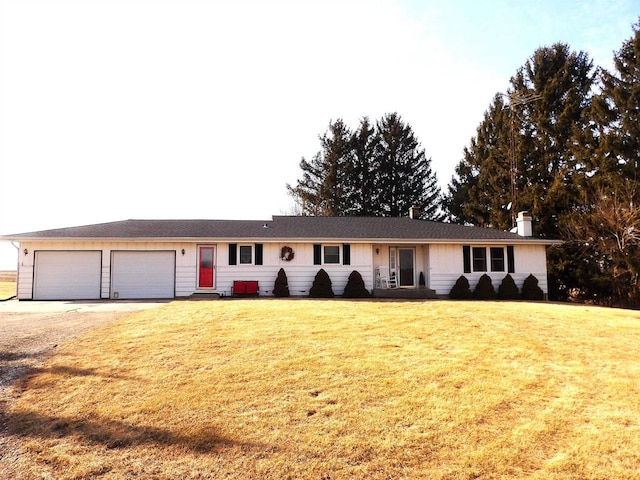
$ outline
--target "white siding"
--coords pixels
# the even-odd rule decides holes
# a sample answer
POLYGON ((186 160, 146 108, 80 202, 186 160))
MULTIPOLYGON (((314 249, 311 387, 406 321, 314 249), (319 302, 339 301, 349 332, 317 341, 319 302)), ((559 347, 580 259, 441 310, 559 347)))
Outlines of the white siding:
MULTIPOLYGON (((216 245, 215 271, 216 289, 212 291, 230 296, 234 280, 259 280, 260 295, 271 295, 279 268, 284 268, 287 275, 291 294, 297 296, 307 296, 317 271, 323 267, 331 277, 333 289, 337 296, 342 294, 350 273, 355 269, 362 275, 367 289, 373 290, 373 270, 371 244, 351 244, 351 265, 313 265, 313 243, 263 243, 263 265, 228 265, 228 243, 212 241, 196 242, 172 242, 124 241, 62 242, 58 241, 26 242, 21 244, 21 252, 25 247, 30 252, 26 256, 21 254, 18 279, 18 299, 32 299, 33 279, 33 250, 95 250, 102 251, 101 298, 106 299, 110 297, 111 291, 112 267, 111 263, 112 251, 147 251, 162 250, 175 252, 175 297, 185 297, 197 293, 210 293, 211 289, 197 289, 197 245, 216 245), (286 245, 295 251, 294 259, 288 262, 280 259, 281 248, 286 245)), ((254 245, 249 242, 238 241, 233 243, 254 245)))
MULTIPOLYGON (((67 242, 23 242, 19 250, 29 249, 27 255, 20 254, 18 283, 17 290, 19 299, 31 299, 33 294, 33 252, 37 250, 97 250, 102 252, 101 298, 109 298, 111 290, 111 252, 118 250, 163 250, 175 252, 175 297, 185 297, 198 292, 212 292, 197 289, 197 245, 214 245, 216 249, 215 267, 216 285, 214 292, 230 295, 234 280, 259 280, 260 295, 271 295, 278 270, 282 267, 286 272, 291 294, 297 296, 307 296, 318 269, 324 268, 330 276, 335 295, 342 295, 349 274, 355 269, 362 275, 367 289, 373 290, 375 266, 388 265, 389 245, 351 243, 351 265, 313 265, 313 242, 305 243, 286 242, 272 243, 263 243, 263 265, 228 265, 228 242, 211 241, 186 242, 111 241, 67 242), (294 260, 288 262, 280 259, 280 250, 285 245, 291 247, 295 254, 294 260)), ((438 295, 446 296, 459 276, 463 274, 462 244, 416 245, 416 286, 420 271, 424 271, 427 287, 435 290, 438 295)), ((546 251, 544 245, 514 245, 514 252, 516 273, 512 275, 519 287, 529 274, 535 275, 543 291, 547 293, 546 251)), ((489 273, 497 290, 506 272, 489 273)), ((482 273, 465 274, 473 289, 482 273)), ((239 240, 231 243, 242 244, 255 244, 239 240)))
MULTIPOLYGON (((219 244, 218 263, 216 273, 216 291, 230 296, 234 280, 257 280, 259 284, 259 293, 263 296, 273 296, 274 283, 280 268, 284 268, 286 275, 291 296, 304 296, 308 295, 316 274, 322 268, 327 272, 332 282, 332 289, 336 295, 342 295, 350 273, 355 270, 362 274, 366 289, 373 290, 373 270, 371 258, 371 244, 350 244, 351 257, 350 265, 335 264, 323 265, 313 265, 313 243, 267 243, 263 244, 263 265, 228 265, 228 244, 219 244), (294 252, 294 258, 290 261, 281 260, 280 253, 283 246, 290 246, 294 252)), ((237 241, 238 245, 247 243, 237 241)))
MULTIPOLYGON (((448 244, 437 244, 429 246, 430 256, 430 282, 429 287, 435 290, 437 295, 443 296, 448 294, 458 278, 463 275, 469 280, 472 291, 481 276, 486 273, 490 276, 495 289, 497 290, 507 272, 483 272, 463 273, 463 256, 462 245, 448 244)), ((520 289, 525 279, 531 273, 538 279, 540 287, 546 295, 548 291, 546 260, 546 251, 544 245, 514 245, 515 273, 510 274, 520 289)))
POLYGON ((95 250, 102 251, 102 266, 100 296, 104 299, 109 298, 111 287, 111 252, 119 250, 168 250, 175 251, 176 265, 176 279, 175 296, 189 296, 195 291, 196 251, 196 245, 188 242, 170 242, 98 241, 78 242, 44 241, 42 242, 22 242, 20 249, 21 253, 25 248, 29 251, 27 255, 21 254, 19 261, 19 269, 17 282, 18 298, 22 300, 33 299, 34 262, 34 250, 58 250, 62 251, 73 250, 95 250), (180 252, 185 249, 185 256, 180 252))

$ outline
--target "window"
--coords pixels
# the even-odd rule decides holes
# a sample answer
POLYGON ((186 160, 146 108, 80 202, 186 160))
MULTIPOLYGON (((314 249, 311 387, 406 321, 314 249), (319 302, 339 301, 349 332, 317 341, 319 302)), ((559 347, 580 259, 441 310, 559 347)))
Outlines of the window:
POLYGON ((324 248, 324 264, 340 264, 340 247, 336 245, 325 245, 324 248))
POLYGON ((490 249, 491 259, 491 271, 498 272, 504 272, 505 268, 504 249, 501 247, 493 247, 490 249))
POLYGON ((241 245, 239 248, 239 263, 242 264, 252 264, 252 247, 249 245, 241 245))
POLYGON ((486 272, 487 270, 486 251, 486 247, 473 247, 472 251, 473 255, 472 259, 473 261, 473 271, 475 272, 479 271, 486 272))
POLYGON ((263 244, 259 243, 252 245, 238 245, 234 243, 229 243, 229 265, 235 265, 239 264, 244 265, 249 265, 253 264, 258 265, 263 265, 263 244), (255 258, 252 250, 255 245, 255 258))
MULTIPOLYGON (((329 245, 313 244, 313 261, 314 265, 329 264, 340 264, 341 260, 341 249, 340 245, 329 245)), ((351 251, 350 244, 342 244, 342 265, 351 265, 351 251)))

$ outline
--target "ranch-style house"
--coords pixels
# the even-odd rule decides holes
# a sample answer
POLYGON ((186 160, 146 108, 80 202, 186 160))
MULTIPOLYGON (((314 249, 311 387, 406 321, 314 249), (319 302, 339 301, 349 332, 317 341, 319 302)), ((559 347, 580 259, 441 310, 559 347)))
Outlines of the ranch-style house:
POLYGON ((543 292, 547 293, 546 247, 556 242, 532 236, 532 221, 528 212, 519 213, 516 232, 420 220, 413 209, 409 216, 400 218, 352 217, 275 216, 270 220, 128 220, 2 236, 19 248, 17 296, 21 300, 164 299, 188 297, 201 294, 217 294, 227 296, 237 294, 273 295, 274 282, 280 267, 285 269, 291 296, 307 296, 315 275, 321 267, 330 275, 335 295, 341 295, 351 272, 357 270, 363 278, 366 288, 379 296, 392 296, 413 291, 423 297, 446 297, 459 276, 465 275, 472 287, 485 272, 490 276, 496 288, 508 272, 520 287, 529 274, 535 275, 543 292))

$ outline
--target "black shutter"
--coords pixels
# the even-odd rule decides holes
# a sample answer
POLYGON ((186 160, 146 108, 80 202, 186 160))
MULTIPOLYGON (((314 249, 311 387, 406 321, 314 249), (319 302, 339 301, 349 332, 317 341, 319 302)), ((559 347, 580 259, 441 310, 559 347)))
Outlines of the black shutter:
POLYGON ((314 244, 313 248, 314 264, 315 265, 321 265, 321 245, 319 244, 314 244))
POLYGON ((343 244, 343 265, 350 265, 350 244, 343 244))
POLYGON ((508 269, 508 273, 515 273, 514 249, 514 247, 512 246, 507 246, 507 257, 508 269))
POLYGON ((255 265, 262 265, 263 263, 263 244, 257 243, 255 245, 255 265))
POLYGON ((236 265, 237 263, 237 244, 233 243, 229 243, 229 265, 236 265))
POLYGON ((464 246, 463 247, 463 257, 464 269, 464 273, 471 273, 471 247, 466 245, 464 246))

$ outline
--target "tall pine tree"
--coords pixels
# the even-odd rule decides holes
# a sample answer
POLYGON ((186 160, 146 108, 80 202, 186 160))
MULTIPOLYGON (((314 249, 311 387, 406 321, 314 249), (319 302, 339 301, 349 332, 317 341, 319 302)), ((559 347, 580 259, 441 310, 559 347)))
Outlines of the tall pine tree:
POLYGON ((615 71, 611 73, 604 70, 600 72, 600 94, 595 96, 590 111, 590 129, 585 130, 582 147, 584 155, 580 171, 582 201, 559 219, 565 243, 560 251, 566 255, 554 255, 559 260, 554 269, 561 287, 579 291, 582 295, 602 302, 637 308, 640 304, 640 188, 639 172, 640 153, 640 22, 633 27, 634 36, 624 42, 621 48, 614 56, 615 71))
POLYGON ((511 131, 511 113, 502 95, 497 94, 488 110, 484 113, 484 118, 469 146, 464 148, 464 159, 455 167, 455 175, 452 179, 444 203, 450 220, 460 223, 503 229, 511 228, 510 211, 511 159, 512 153, 510 149, 511 131))
POLYGON ((578 189, 575 179, 575 169, 584 153, 578 146, 584 143, 582 137, 588 123, 585 111, 589 106, 594 77, 592 62, 585 53, 570 52, 568 45, 559 43, 549 47, 539 48, 511 80, 507 106, 497 95, 469 148, 465 149, 465 156, 456 169, 458 176, 450 183, 446 202, 449 216, 453 221, 474 223, 500 228, 512 227, 514 213, 518 210, 529 210, 536 221, 536 234, 558 238, 558 216, 570 209, 577 201, 578 189), (471 184, 462 175, 473 175, 471 184))
POLYGON ((333 216, 344 215, 347 208, 346 186, 345 180, 350 174, 352 168, 351 153, 351 143, 352 133, 342 120, 338 119, 330 124, 326 133, 319 137, 322 149, 308 162, 303 158, 300 163, 303 174, 295 187, 287 185, 288 191, 295 199, 304 215, 314 215, 333 216))
POLYGON ((303 159, 300 166, 304 174, 295 187, 287 185, 289 192, 300 206, 303 215, 349 216, 406 216, 411 206, 420 207, 420 218, 435 220, 442 218, 440 207, 441 195, 436 176, 410 125, 404 123, 397 113, 386 115, 372 127, 367 117, 363 118, 356 132, 351 132, 340 119, 331 124, 327 133, 320 137, 322 150, 309 162, 303 159))
POLYGON ((380 137, 366 116, 360 122, 358 129, 353 133, 351 146, 352 150, 352 167, 349 175, 345 180, 346 184, 345 215, 356 216, 375 216, 378 212, 378 205, 380 194, 379 187, 376 182, 379 169, 379 151, 380 137))
POLYGON ((396 112, 384 116, 376 125, 380 136, 378 184, 380 189, 380 199, 377 206, 379 215, 395 217, 405 215, 413 205, 420 207, 420 218, 429 219, 441 219, 440 200, 441 194, 437 179, 431 168, 430 162, 415 136, 411 127, 403 122, 400 116, 396 112))

